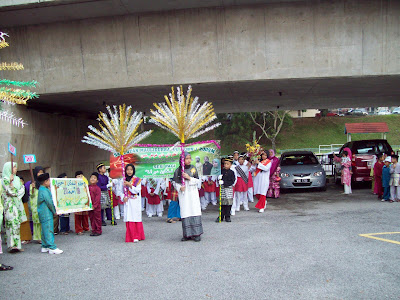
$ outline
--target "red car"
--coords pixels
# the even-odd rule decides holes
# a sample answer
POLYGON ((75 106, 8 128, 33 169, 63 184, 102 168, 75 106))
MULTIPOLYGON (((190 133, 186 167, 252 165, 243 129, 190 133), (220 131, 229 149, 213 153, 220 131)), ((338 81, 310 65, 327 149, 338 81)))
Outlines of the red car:
MULTIPOLYGON (((339 157, 341 156, 344 150, 343 149, 347 147, 352 151, 352 182, 367 182, 372 181, 372 177, 370 175, 373 160, 376 155, 380 153, 385 153, 389 156, 395 153, 392 148, 386 140, 380 139, 374 140, 364 140, 348 142, 342 146, 339 152, 339 157)), ((339 162, 335 162, 335 180, 338 184, 340 182, 341 172, 340 168, 341 166, 339 162)))

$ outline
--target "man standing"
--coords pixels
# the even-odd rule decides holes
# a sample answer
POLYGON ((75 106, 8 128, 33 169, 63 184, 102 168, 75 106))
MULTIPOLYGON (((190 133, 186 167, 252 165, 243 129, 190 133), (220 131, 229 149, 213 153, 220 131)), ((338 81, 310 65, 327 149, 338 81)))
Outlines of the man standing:
POLYGON ((203 171, 203 175, 210 175, 211 173, 212 165, 209 161, 209 157, 207 156, 204 157, 203 171))

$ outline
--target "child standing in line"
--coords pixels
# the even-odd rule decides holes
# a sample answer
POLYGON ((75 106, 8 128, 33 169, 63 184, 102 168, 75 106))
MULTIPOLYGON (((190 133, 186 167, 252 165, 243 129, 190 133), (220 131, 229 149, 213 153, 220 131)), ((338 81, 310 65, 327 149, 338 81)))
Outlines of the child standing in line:
POLYGON ((212 205, 216 205, 217 203, 216 193, 217 187, 216 185, 217 177, 216 175, 211 176, 209 175, 207 176, 203 176, 202 181, 202 186, 204 190, 204 196, 200 198, 201 202, 201 206, 202 210, 206 210, 207 207, 210 202, 212 205))
MULTIPOLYGON (((63 235, 68 235, 68 234, 73 232, 70 228, 70 215, 69 213, 67 214, 62 214, 59 216, 60 226, 60 234, 63 235)), ((67 174, 65 173, 63 173, 59 175, 58 174, 57 178, 67 178, 67 174)))
POLYGON ((116 195, 115 191, 119 183, 119 179, 113 179, 112 182, 112 193, 109 189, 108 193, 109 191, 110 201, 111 199, 111 192, 112 194, 112 199, 114 212, 114 216, 115 220, 120 220, 122 216, 123 219, 124 211, 124 204, 122 200, 119 196, 116 195))
POLYGON ((98 236, 102 234, 101 215, 101 190, 98 186, 97 184, 98 180, 98 172, 93 172, 89 180, 90 184, 89 187, 90 197, 91 195, 92 206, 93 210, 89 212, 90 221, 92 229, 92 234, 91 232, 90 236, 98 236))
POLYGON ((390 191, 391 195, 390 202, 394 202, 395 201, 400 202, 400 166, 398 163, 398 155, 392 155, 391 158, 392 165, 390 167, 390 172, 391 176, 390 183, 390 191))
MULTIPOLYGON (((24 210, 27 217, 26 221, 21 223, 20 230, 20 236, 22 245, 24 245, 28 244, 32 242, 32 234, 30 224, 30 216, 29 201, 29 197, 26 197, 26 195, 24 195, 21 200, 22 200, 24 210)), ((19 176, 20 180, 22 186, 25 186, 25 182, 22 176, 19 176)))
POLYGON ((146 180, 145 178, 141 180, 141 211, 143 212, 145 210, 147 198, 147 178, 146 180))
MULTIPOLYGON (((75 215, 75 230, 77 235, 83 235, 83 231, 88 232, 89 230, 89 221, 88 214, 87 210, 82 212, 76 212, 75 215)), ((83 176, 83 172, 82 171, 78 171, 74 174, 77 179, 82 179, 88 186, 88 182, 87 179, 83 176)))
POLYGON ((378 199, 382 199, 383 194, 382 177, 382 172, 384 164, 383 162, 384 160, 384 155, 383 153, 379 153, 377 156, 377 161, 375 164, 373 169, 375 182, 375 193, 377 194, 378 198, 378 199))
POLYGON ((50 177, 48 173, 45 173, 37 177, 39 182, 40 182, 40 186, 38 196, 38 213, 42 228, 41 237, 42 243, 41 252, 43 253, 56 254, 60 254, 64 252, 62 250, 58 249, 54 241, 54 229, 53 218, 56 213, 52 197, 50 190, 50 177))
POLYGON ((147 195, 146 212, 149 218, 150 218, 155 215, 159 216, 157 217, 162 217, 163 213, 162 193, 165 188, 165 186, 163 182, 163 179, 159 178, 153 179, 154 178, 150 178, 148 179, 147 180, 147 195))
POLYGON ((141 240, 145 240, 145 236, 142 222, 141 199, 141 179, 135 176, 135 168, 133 164, 129 164, 125 166, 125 173, 126 175, 125 180, 121 178, 117 189, 116 194, 123 199, 125 207, 124 210, 124 220, 126 227, 126 233, 125 242, 131 242, 136 243, 141 240))
MULTIPOLYGON (((106 226, 107 225, 105 221, 104 212, 106 213, 106 218, 112 222, 111 206, 111 202, 110 197, 108 191, 108 189, 112 184, 109 183, 109 178, 106 174, 106 168, 104 164, 102 163, 99 164, 98 164, 96 168, 98 173, 99 173, 97 186, 98 185, 100 187, 101 191, 101 210, 102 226, 106 226)), ((116 223, 115 220, 113 225, 117 225, 117 221, 116 223)))
MULTIPOLYGON (((221 172, 222 174, 218 177, 220 178, 219 183, 221 187, 221 221, 225 220, 227 222, 231 222, 230 215, 231 217, 231 209, 233 202, 233 186, 236 180, 235 173, 231 169, 233 161, 233 157, 227 157, 224 162, 224 167, 221 172)), ((220 221, 220 217, 217 217, 216 223, 220 221)))
POLYGON ((391 157, 387 157, 384 161, 384 166, 382 170, 382 181, 383 193, 382 202, 391 200, 390 199, 390 184, 389 186, 391 176, 390 171, 391 157))
POLYGON ((248 166, 244 164, 245 160, 244 156, 240 155, 238 159, 238 165, 235 166, 236 171, 237 175, 237 182, 235 186, 234 203, 232 207, 233 216, 235 211, 240 211, 240 207, 242 203, 243 204, 244 210, 248 211, 249 210, 248 203, 248 199, 247 195, 248 191, 248 178, 249 170, 248 166))
POLYGON ((178 200, 178 193, 175 189, 172 182, 172 179, 169 179, 166 191, 167 193, 167 199, 170 200, 169 203, 167 221, 169 223, 174 223, 180 219, 181 217, 180 212, 180 208, 178 200))

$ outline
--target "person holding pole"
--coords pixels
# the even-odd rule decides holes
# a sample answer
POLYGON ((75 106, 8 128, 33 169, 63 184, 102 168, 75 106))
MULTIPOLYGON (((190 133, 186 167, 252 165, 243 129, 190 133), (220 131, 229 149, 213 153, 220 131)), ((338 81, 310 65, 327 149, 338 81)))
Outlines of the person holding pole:
POLYGON ((125 177, 118 180, 115 191, 116 195, 123 199, 124 205, 124 221, 126 226, 126 230, 125 243, 136 243, 142 240, 145 240, 145 235, 143 227, 142 219, 141 200, 141 179, 135 176, 135 168, 133 164, 127 164, 124 169, 125 177))
POLYGON ((175 189, 178 191, 178 196, 181 213, 183 234, 181 241, 186 241, 192 239, 196 242, 201 241, 201 236, 203 233, 201 214, 201 207, 198 190, 199 177, 196 168, 191 163, 191 154, 185 151, 181 156, 180 161, 180 165, 175 171, 173 180, 175 189), (182 177, 184 180, 185 185, 182 184, 182 177))
MULTIPOLYGON (((3 264, 0 263, 0 271, 4 271, 13 270, 13 267, 3 264)), ((0 200, 0 225, 3 224, 3 207, 1 199, 0 200)), ((0 254, 2 254, 2 247, 1 230, 2 226, 0 226, 0 254)), ((0 197, 2 193, 2 184, 0 184, 0 197)))
POLYGON ((28 220, 27 219, 21 199, 25 193, 25 187, 21 183, 20 178, 16 175, 17 171, 17 163, 6 162, 3 167, 2 178, 2 187, 3 189, 2 198, 4 209, 5 226, 7 238, 7 245, 9 253, 22 252, 20 233, 20 224, 28 220))

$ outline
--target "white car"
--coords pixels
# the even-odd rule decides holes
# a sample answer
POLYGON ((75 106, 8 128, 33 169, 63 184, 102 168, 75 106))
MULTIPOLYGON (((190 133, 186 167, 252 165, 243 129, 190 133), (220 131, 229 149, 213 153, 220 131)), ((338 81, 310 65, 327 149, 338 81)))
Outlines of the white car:
POLYGON ((392 114, 400 114, 400 107, 398 107, 396 108, 392 111, 392 114))
POLYGON ((379 110, 377 114, 378 115, 390 115, 391 114, 390 110, 386 109, 381 109, 383 110, 379 110))

